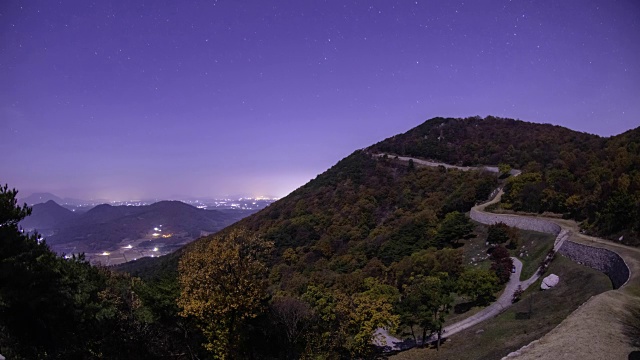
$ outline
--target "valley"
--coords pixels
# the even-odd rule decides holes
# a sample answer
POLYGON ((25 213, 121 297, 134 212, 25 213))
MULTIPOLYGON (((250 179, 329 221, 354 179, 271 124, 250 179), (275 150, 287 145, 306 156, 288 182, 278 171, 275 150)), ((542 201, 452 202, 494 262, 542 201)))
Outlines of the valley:
MULTIPOLYGON (((164 201, 152 203, 148 205, 120 205, 100 204, 82 212, 72 211, 59 205, 53 199, 44 203, 36 204, 30 217, 20 223, 26 232, 38 232, 47 242, 53 251, 68 258, 75 255, 83 254, 90 263, 111 266, 145 257, 156 257, 166 255, 198 238, 216 232, 233 223, 255 212, 259 209, 247 209, 239 205, 242 201, 223 201, 236 206, 223 207, 218 210, 209 210, 177 201, 164 201)), ((260 209, 270 203, 262 200, 260 209)))

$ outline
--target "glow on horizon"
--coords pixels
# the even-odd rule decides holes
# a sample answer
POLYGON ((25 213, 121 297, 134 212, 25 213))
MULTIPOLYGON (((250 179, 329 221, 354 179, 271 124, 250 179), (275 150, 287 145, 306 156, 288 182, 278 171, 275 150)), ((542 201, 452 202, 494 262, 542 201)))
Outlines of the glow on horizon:
MULTIPOLYGON (((180 195, 163 195, 175 193, 176 189, 167 189, 146 195, 137 192, 129 194, 126 190, 127 185, 121 184, 126 188, 118 189, 110 189, 93 193, 86 191, 79 191, 80 195, 76 194, 71 195, 69 192, 59 192, 54 189, 40 189, 26 194, 38 192, 50 192, 60 197, 66 197, 84 199, 98 203, 138 202, 149 201, 174 200, 183 200, 191 198, 195 198, 217 200, 225 199, 232 200, 236 200, 240 198, 232 195, 220 195, 223 191, 216 190, 215 188, 203 189, 194 188, 191 192, 180 195)), ((233 189, 226 189, 223 193, 232 194, 248 194, 242 197, 258 200, 277 200, 285 197, 295 190, 309 182, 316 176, 309 173, 282 176, 274 175, 258 177, 258 180, 252 179, 240 179, 238 186, 233 189), (246 184, 246 188, 242 187, 246 184)), ((327 169, 321 169, 317 173, 323 172, 327 169)))
POLYGON ((0 56, 4 71, 0 72, 0 131, 5 135, 0 150, 11 156, 0 157, 3 181, 23 192, 44 190, 62 197, 115 201, 174 198, 174 194, 186 197, 217 197, 224 194, 247 194, 283 197, 354 151, 410 129, 433 117, 496 116, 564 126, 574 130, 609 136, 637 127, 640 116, 640 38, 637 1, 561 1, 555 7, 520 1, 493 0, 484 2, 382 1, 371 4, 359 1, 230 2, 154 2, 153 9, 131 9, 126 2, 4 1, 0 28, 6 36, 0 56))

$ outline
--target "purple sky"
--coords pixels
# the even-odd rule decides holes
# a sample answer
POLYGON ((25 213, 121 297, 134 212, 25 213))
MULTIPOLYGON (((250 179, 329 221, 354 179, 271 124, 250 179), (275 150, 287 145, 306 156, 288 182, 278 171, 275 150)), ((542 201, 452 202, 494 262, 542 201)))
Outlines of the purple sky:
POLYGON ((232 1, 10 1, 0 2, 0 181, 27 193, 47 190, 61 196, 116 199, 183 196, 209 196, 238 193, 284 196, 355 150, 411 128, 434 116, 501 116, 562 125, 573 129, 607 136, 640 126, 640 3, 636 1, 468 1, 232 1))

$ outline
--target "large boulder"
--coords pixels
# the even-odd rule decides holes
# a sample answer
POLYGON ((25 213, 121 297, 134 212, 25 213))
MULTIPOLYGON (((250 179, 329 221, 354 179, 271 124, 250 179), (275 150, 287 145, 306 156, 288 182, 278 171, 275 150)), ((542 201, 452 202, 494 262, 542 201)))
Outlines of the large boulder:
POLYGON ((554 274, 550 274, 550 275, 546 277, 542 280, 541 287, 542 290, 546 290, 555 286, 559 283, 559 278, 558 276, 554 274))

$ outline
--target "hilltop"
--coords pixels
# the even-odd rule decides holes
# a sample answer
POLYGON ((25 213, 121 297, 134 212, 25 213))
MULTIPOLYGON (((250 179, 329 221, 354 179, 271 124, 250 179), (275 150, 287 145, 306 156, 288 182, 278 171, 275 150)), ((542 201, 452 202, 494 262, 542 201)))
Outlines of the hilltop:
POLYGON ((369 152, 378 152, 436 160, 452 164, 473 165, 505 164, 523 171, 524 175, 506 184, 502 209, 539 213, 547 212, 557 213, 580 222, 584 231, 635 246, 640 245, 640 128, 636 128, 619 135, 605 138, 548 124, 537 124, 516 120, 491 117, 484 118, 475 117, 466 119, 434 118, 404 133, 384 140, 368 148, 369 152))
POLYGON ((78 214, 75 213, 61 206, 53 200, 49 200, 44 203, 39 203, 32 206, 32 214, 20 223, 21 226, 28 231, 37 229, 42 232, 48 232, 49 230, 58 228, 64 226, 77 218, 78 214))

